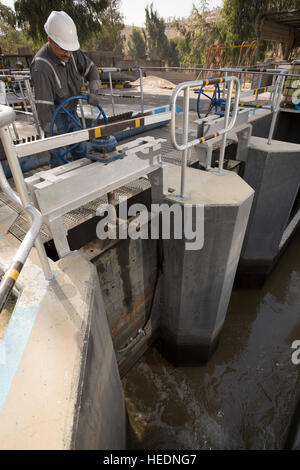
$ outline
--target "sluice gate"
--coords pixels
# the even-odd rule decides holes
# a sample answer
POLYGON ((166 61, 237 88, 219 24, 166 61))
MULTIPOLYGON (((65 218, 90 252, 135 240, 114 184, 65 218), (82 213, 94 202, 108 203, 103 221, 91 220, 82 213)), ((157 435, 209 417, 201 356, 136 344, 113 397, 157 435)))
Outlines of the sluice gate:
MULTIPOLYGON (((114 449, 126 447, 127 427, 126 411, 120 378, 128 371, 154 340, 167 360, 177 364, 206 363, 217 348, 234 282, 263 282, 298 225, 300 166, 298 136, 287 122, 289 113, 279 109, 283 81, 281 74, 270 90, 270 103, 261 109, 241 106, 240 81, 228 72, 224 77, 181 84, 174 90, 170 105, 170 140, 177 153, 171 165, 163 151, 167 139, 147 135, 117 146, 114 152, 65 164, 53 170, 44 168, 23 177, 19 164, 20 158, 101 136, 105 126, 15 145, 7 128, 15 116, 3 105, 0 110, 2 143, 14 178, 14 187, 1 171, 1 219, 5 228, 0 243, 0 266, 7 272, 0 290, 3 300, 14 284, 19 292, 19 299, 9 326, 4 344, 8 359, 0 368, 5 387, 0 397, 0 433, 7 437, 0 441, 3 448, 114 449), (222 113, 197 119, 192 130, 189 105, 191 88, 222 84, 227 90, 227 99, 222 113), (30 230, 30 237, 17 235, 17 221, 23 211, 36 217, 35 231, 30 230), (184 92, 182 121, 178 130, 177 99, 184 92), (51 403, 51 426, 47 420, 46 403, 51 403), (36 414, 46 422, 42 430, 35 418, 36 414), (17 340, 20 344, 15 355, 11 353, 17 340), (289 130, 288 143, 284 142, 285 129, 289 130), (15 439, 10 441, 7 428, 15 439)), ((136 125, 137 116, 123 123, 125 129, 136 125)), ((157 116, 144 117, 155 122, 157 116)))

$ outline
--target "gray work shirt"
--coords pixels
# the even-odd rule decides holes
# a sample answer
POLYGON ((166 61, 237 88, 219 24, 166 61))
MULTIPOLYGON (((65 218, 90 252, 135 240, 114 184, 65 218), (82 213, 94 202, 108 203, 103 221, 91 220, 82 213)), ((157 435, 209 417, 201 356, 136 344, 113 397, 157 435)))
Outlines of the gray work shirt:
MULTIPOLYGON (((89 82, 90 88, 94 91, 100 88, 101 84, 97 67, 84 53, 79 50, 74 52, 67 63, 62 63, 55 55, 51 49, 49 42, 40 49, 33 59, 31 66, 31 75, 34 87, 36 108, 41 125, 45 132, 50 132, 50 125, 54 112, 58 105, 66 99, 70 97, 79 95, 83 84, 85 80, 89 82)), ((77 106, 77 101, 74 100, 65 107, 69 110, 77 106)))

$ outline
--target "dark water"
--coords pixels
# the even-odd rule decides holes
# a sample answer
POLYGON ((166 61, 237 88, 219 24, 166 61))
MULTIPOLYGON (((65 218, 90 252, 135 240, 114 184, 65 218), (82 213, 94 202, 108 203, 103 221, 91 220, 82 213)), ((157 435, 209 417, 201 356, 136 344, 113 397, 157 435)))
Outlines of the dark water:
POLYGON ((262 290, 234 290, 231 299, 219 347, 207 365, 191 368, 175 368, 162 358, 153 346, 123 380, 127 407, 132 431, 132 449, 196 449, 279 449, 283 447, 291 417, 300 391, 300 366, 293 365, 291 359, 293 341, 300 340, 300 230, 296 235, 262 290))

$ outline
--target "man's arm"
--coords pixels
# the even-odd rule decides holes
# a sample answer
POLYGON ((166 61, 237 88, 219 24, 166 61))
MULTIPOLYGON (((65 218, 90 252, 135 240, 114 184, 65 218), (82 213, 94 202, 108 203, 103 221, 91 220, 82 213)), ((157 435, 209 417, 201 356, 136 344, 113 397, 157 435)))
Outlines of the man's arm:
POLYGON ((100 91, 101 87, 101 82, 97 66, 94 63, 88 56, 81 51, 77 51, 75 59, 77 63, 78 70, 81 74, 85 80, 89 82, 90 93, 96 93, 100 91))
POLYGON ((50 126, 51 122, 55 109, 54 99, 53 84, 49 78, 48 74, 42 71, 33 68, 31 72, 33 83, 35 95, 35 102, 39 120, 42 127, 46 134, 50 134, 50 126))

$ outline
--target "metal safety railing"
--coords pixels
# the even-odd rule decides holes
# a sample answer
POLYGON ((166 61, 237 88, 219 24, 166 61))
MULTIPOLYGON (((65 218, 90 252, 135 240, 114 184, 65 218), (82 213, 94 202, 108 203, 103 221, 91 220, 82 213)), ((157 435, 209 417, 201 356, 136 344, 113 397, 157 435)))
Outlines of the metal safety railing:
POLYGON ((143 82, 142 67, 117 68, 119 67, 102 67, 98 69, 99 73, 108 73, 110 93, 108 94, 102 93, 98 93, 102 96, 110 96, 111 100, 112 110, 113 115, 115 115, 115 103, 114 98, 121 98, 140 99, 141 107, 141 113, 144 113, 144 101, 143 82), (140 94, 136 96, 130 95, 122 95, 114 93, 113 88, 112 73, 122 73, 124 72, 137 72, 139 77, 140 85, 140 94))
MULTIPOLYGON (((27 116, 32 116, 38 137, 42 139, 42 134, 41 127, 39 121, 34 98, 32 90, 30 83, 31 75, 21 75, 17 74, 15 75, 9 74, 11 75, 0 75, 1 94, 4 95, 5 105, 14 107, 15 112, 23 114, 27 116), (15 108, 16 103, 23 103, 25 111, 21 110, 15 108), (28 108, 27 103, 29 103, 31 112, 28 108)), ((12 124, 14 131, 16 139, 19 140, 18 132, 14 122, 12 124)), ((2 100, 1 104, 4 104, 2 100)))
MULTIPOLYGON (((273 87, 278 76, 282 77, 284 82, 285 79, 300 79, 300 74, 292 73, 285 67, 290 64, 284 63, 277 63, 282 68, 273 68, 266 66, 257 66, 223 67, 221 68, 205 67, 142 67, 142 69, 145 73, 149 73, 149 71, 169 72, 176 74, 176 72, 189 72, 197 74, 196 80, 199 80, 208 72, 226 77, 228 74, 235 75, 240 78, 241 84, 246 74, 257 78, 258 84, 252 88, 253 92, 256 92, 255 100, 256 104, 240 104, 241 106, 257 108, 263 108, 266 106, 256 106, 259 94, 265 91, 265 86, 262 85, 262 80, 265 75, 273 75, 273 84, 268 86, 266 91, 270 92, 269 105, 270 106, 273 100, 273 87)), ((245 97, 251 94, 251 90, 241 92, 241 97, 245 97)), ((224 86, 222 92, 222 97, 225 98, 226 90, 224 86)), ((173 75, 171 80, 176 82, 177 78, 173 75)), ((179 76, 178 80, 181 81, 179 76)))
POLYGON ((285 75, 283 71, 277 78, 275 90, 273 94, 272 107, 272 112, 273 112, 271 124, 267 143, 271 146, 273 136, 279 113, 280 109, 280 105, 283 91, 285 80, 285 75))
POLYGON ((31 226, 27 233, 3 278, 0 285, 0 314, 16 282, 33 246, 37 249, 43 271, 47 280, 52 279, 52 274, 48 259, 41 238, 40 231, 43 222, 43 218, 40 212, 31 204, 22 172, 16 152, 7 126, 15 120, 15 111, 8 106, 0 105, 0 136, 17 190, 17 195, 10 185, 6 177, 1 162, 0 165, 0 186, 3 192, 15 203, 28 214, 31 220, 31 226))
POLYGON ((286 77, 300 77, 300 74, 293 74, 289 73, 287 69, 272 68, 262 67, 226 67, 218 68, 196 67, 153 67, 144 66, 140 68, 146 72, 150 71, 150 70, 178 72, 189 71, 198 73, 196 80, 200 79, 200 74, 206 72, 216 72, 223 75, 227 72, 233 74, 243 74, 245 73, 253 75, 269 74, 280 75, 283 73, 286 77))
POLYGON ((227 135, 233 128, 235 124, 237 116, 240 96, 240 82, 237 77, 231 76, 227 77, 215 78, 208 80, 186 82, 178 85, 172 94, 170 103, 171 111, 170 136, 171 141, 175 149, 183 152, 182 160, 181 181, 181 197, 185 197, 185 187, 187 160, 188 150, 199 144, 215 139, 220 136, 223 136, 220 152, 219 165, 219 172, 222 173, 223 169, 226 144, 227 135), (228 91, 224 119, 224 128, 209 136, 197 138, 191 141, 188 141, 189 122, 189 113, 190 91, 191 87, 196 87, 206 85, 220 84, 221 83, 228 84, 228 91), (183 121, 183 144, 178 144, 176 137, 176 102, 179 95, 184 90, 183 121), (233 92, 233 86, 235 83, 236 87, 233 106, 231 111, 231 107, 233 92), (230 117, 230 113, 232 113, 231 119, 230 117))

